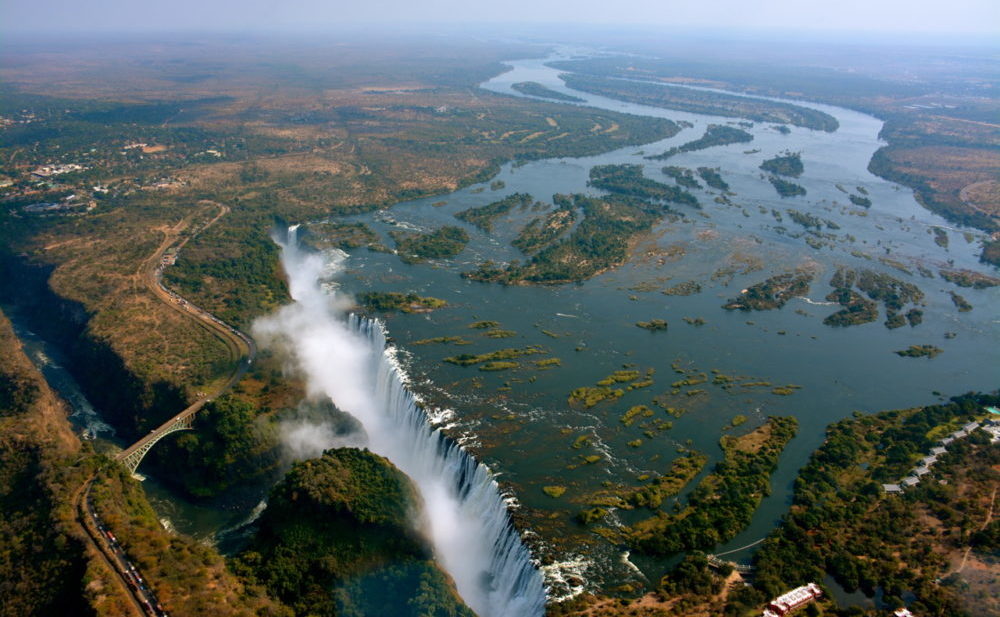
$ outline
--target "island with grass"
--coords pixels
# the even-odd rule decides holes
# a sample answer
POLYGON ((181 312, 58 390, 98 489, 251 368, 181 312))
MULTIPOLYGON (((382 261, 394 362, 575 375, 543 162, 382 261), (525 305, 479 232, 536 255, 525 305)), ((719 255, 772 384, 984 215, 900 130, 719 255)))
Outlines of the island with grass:
POLYGON ((537 82, 519 82, 511 85, 512 89, 522 94, 542 98, 565 102, 583 103, 584 99, 553 90, 537 82))
POLYGON ((396 252, 405 263, 414 264, 423 262, 432 259, 444 259, 456 256, 463 251, 469 240, 468 234, 464 229, 454 226, 444 226, 428 233, 396 231, 389 232, 396 244, 396 252))
POLYGON ((753 135, 745 130, 725 125, 718 125, 714 124, 708 126, 703 136, 697 139, 672 148, 660 154, 646 157, 652 160, 663 160, 681 153, 689 152, 736 143, 747 143, 753 140, 753 135))

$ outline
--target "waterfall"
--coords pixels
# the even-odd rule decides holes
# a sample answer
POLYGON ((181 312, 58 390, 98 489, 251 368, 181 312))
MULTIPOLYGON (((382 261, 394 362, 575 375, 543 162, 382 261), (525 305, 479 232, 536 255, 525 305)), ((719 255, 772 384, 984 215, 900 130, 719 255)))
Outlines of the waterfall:
POLYGON ((396 362, 393 350, 388 347, 382 322, 346 313, 347 302, 335 292, 325 292, 323 283, 339 269, 344 257, 329 259, 299 250, 294 229, 288 229, 287 243, 282 243, 282 257, 294 303, 255 324, 254 332, 264 340, 280 340, 305 374, 310 395, 329 397, 338 408, 352 415, 363 425, 369 449, 389 459, 415 483, 425 505, 426 526, 439 564, 449 573, 465 603, 481 617, 534 617, 543 615, 546 598, 543 578, 511 520, 504 498, 491 472, 442 431, 433 427, 418 400, 406 386, 406 375, 396 362))

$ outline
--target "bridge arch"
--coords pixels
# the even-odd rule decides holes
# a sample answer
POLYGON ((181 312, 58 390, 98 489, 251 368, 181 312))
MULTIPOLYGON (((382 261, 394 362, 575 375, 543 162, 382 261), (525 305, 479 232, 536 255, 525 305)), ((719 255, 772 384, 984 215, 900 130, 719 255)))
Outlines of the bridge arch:
POLYGON ((138 467, 145 456, 157 442, 172 433, 183 430, 193 430, 194 415, 203 405, 199 402, 171 419, 156 429, 116 456, 116 460, 123 464, 134 475, 138 467))

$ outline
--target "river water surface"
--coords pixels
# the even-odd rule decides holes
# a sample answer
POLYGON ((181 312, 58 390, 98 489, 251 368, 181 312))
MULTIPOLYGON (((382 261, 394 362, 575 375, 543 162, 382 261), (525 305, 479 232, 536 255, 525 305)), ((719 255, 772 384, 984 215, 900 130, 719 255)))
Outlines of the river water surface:
MULTIPOLYGON (((410 291, 447 300, 449 307, 431 313, 389 316, 387 329, 424 398, 454 412, 449 430, 465 441, 518 498, 518 518, 534 541, 556 595, 571 592, 573 574, 593 588, 657 578, 669 562, 632 556, 575 523, 574 517, 602 487, 640 484, 639 476, 664 472, 683 446, 709 454, 705 475, 720 456, 719 437, 752 429, 770 415, 795 415, 800 431, 783 454, 768 496, 743 534, 715 549, 719 553, 752 543, 768 533, 788 507, 794 475, 822 440, 826 425, 851 414, 932 403, 944 396, 996 388, 1000 380, 998 289, 961 289, 938 277, 941 267, 988 271, 977 259, 982 233, 957 228, 921 207, 908 189, 871 175, 866 166, 880 142, 880 119, 834 106, 788 101, 832 114, 841 125, 833 134, 791 126, 786 135, 767 122, 752 125, 753 141, 676 155, 664 163, 643 158, 700 137, 708 125, 738 121, 636 105, 567 89, 547 62, 568 57, 567 52, 549 58, 510 62, 511 70, 483 84, 482 88, 517 97, 509 85, 529 80, 584 99, 587 106, 691 123, 673 138, 590 157, 553 159, 503 167, 497 178, 505 187, 494 191, 486 184, 393 206, 390 213, 349 217, 375 228, 390 247, 389 230, 430 230, 446 224, 465 227, 472 239, 465 251, 454 259, 407 266, 395 256, 360 249, 349 255, 339 284, 345 291, 410 291), (586 185, 592 165, 644 163, 646 177, 673 184, 659 169, 664 165, 717 167, 732 189, 731 204, 717 203, 715 190, 694 190, 704 210, 689 210, 683 220, 659 224, 628 264, 580 284, 546 287, 506 287, 467 281, 459 276, 485 259, 501 261, 524 257, 508 243, 536 212, 513 210, 487 234, 454 218, 454 213, 522 191, 548 202, 554 193, 603 193, 586 185), (822 319, 840 308, 823 301, 837 266, 871 269, 917 285, 925 294, 923 324, 890 330, 883 326, 884 310, 876 322, 845 328, 823 326, 822 319), (747 286, 802 265, 818 271, 809 298, 794 298, 781 310, 747 313, 720 308, 747 286), (789 396, 777 396, 768 388, 724 389, 705 383, 703 394, 674 396, 669 404, 688 410, 681 418, 668 417, 651 403, 679 377, 676 368, 802 387, 789 396), (490 374, 441 362, 447 356, 538 344, 562 366, 542 371, 523 358, 518 369, 490 374), (566 403, 570 391, 597 381, 624 366, 653 373, 654 386, 632 391, 617 401, 582 410, 566 403), (786 151, 800 151, 806 172, 795 181, 809 191, 804 197, 781 199, 759 169, 760 162, 786 151), (648 438, 638 422, 628 427, 619 420, 626 408, 645 403, 674 425, 648 438), (789 208, 836 223, 815 237, 789 218, 789 208), (945 351, 933 359, 902 358, 892 352, 915 344, 932 344, 945 351), (477 320, 496 320, 515 337, 494 340, 467 326, 477 320), (659 291, 685 281, 698 281, 702 291, 690 296, 664 295, 659 291), (413 344, 423 339, 459 335, 472 342, 467 346, 413 344), (666 318, 668 332, 648 332, 634 323, 666 318), (959 292, 976 308, 958 313, 948 292, 959 292), (869 195, 871 209, 851 205, 846 192, 869 195), (566 486, 565 495, 553 499, 541 489, 547 486, 566 486), (948 247, 934 242, 933 226, 946 230, 948 247), (738 429, 726 428, 737 414, 750 419, 738 429), (682 317, 705 319, 702 326, 687 325, 682 317)), ((613 512, 604 525, 635 521, 649 512, 613 512)), ((748 559, 750 549, 733 553, 732 558, 748 559)))

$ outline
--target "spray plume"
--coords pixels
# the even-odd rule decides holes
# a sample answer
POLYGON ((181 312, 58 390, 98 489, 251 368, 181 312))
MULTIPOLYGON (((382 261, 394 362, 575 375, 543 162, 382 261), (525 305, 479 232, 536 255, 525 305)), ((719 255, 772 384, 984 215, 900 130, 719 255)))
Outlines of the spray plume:
MULTIPOLYGON (((440 564, 453 578, 461 597, 481 617, 535 617, 543 614, 546 597, 542 577, 511 521, 498 486, 489 470, 431 424, 406 384, 406 377, 387 347, 382 323, 346 313, 348 302, 334 291, 325 291, 323 283, 341 268, 344 256, 321 255, 299 250, 294 226, 281 244, 282 258, 294 302, 256 323, 253 331, 263 344, 282 349, 306 378, 309 397, 328 397, 336 407, 359 421, 363 429, 354 439, 390 460, 413 480, 424 502, 428 533, 440 564)), ((301 450, 315 449, 328 440, 335 446, 335 431, 313 425, 322 432, 314 440, 293 429, 284 433, 301 450)))

